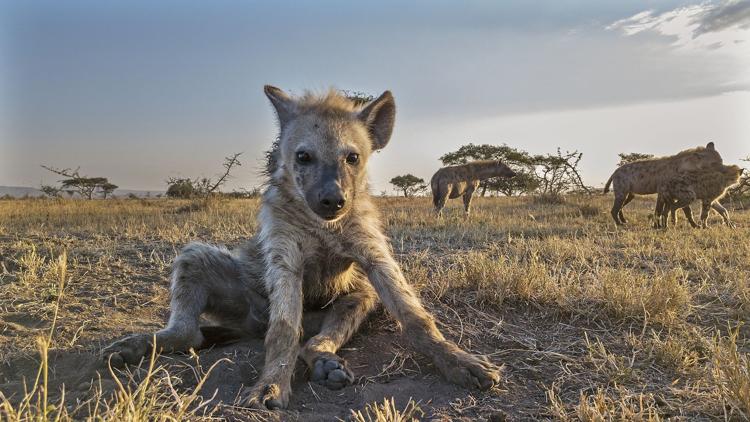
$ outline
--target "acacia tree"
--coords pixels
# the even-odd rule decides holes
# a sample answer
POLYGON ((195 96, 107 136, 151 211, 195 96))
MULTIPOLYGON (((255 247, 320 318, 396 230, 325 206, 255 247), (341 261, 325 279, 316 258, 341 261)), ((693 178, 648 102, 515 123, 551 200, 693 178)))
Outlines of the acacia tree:
POLYGON ((479 145, 470 143, 462 146, 458 150, 446 154, 440 157, 443 165, 457 165, 479 160, 499 160, 510 167, 518 175, 512 178, 491 178, 480 182, 480 195, 485 196, 488 191, 495 191, 510 196, 533 191, 539 186, 533 171, 533 158, 528 152, 511 147, 506 144, 500 145, 483 144, 479 145))
MULTIPOLYGON (((103 198, 112 193, 118 186, 111 183, 104 177, 90 177, 80 174, 78 167, 74 170, 69 168, 63 169, 59 169, 49 166, 41 165, 41 167, 51 172, 59 175, 65 177, 65 179, 60 180, 61 186, 57 192, 64 191, 70 195, 77 193, 83 198, 91 200, 96 192, 101 194, 103 198)), ((53 192, 54 187, 45 185, 41 187, 43 191, 53 192)))
POLYGON ((527 171, 521 171, 513 170, 516 171, 516 176, 509 178, 492 178, 487 180, 485 184, 488 191, 495 191, 506 196, 513 196, 532 193, 540 187, 540 181, 533 172, 527 171))
POLYGON ((101 193, 103 199, 106 199, 108 195, 112 194, 118 187, 118 186, 108 182, 101 184, 100 187, 100 195, 101 193))
POLYGON ((619 153, 620 160, 617 165, 620 166, 636 161, 652 158, 655 156, 653 154, 635 153, 619 153))
POLYGON ((591 193, 591 189, 584 184, 578 170, 578 166, 582 157, 582 153, 575 151, 571 152, 567 151, 563 154, 558 147, 556 154, 538 155, 534 156, 535 171, 540 183, 539 189, 541 194, 546 195, 558 195, 572 191, 579 191, 587 193, 591 193))
POLYGON ((404 197, 410 197, 427 189, 427 187, 423 179, 410 174, 405 175, 397 176, 391 179, 390 183, 404 194, 404 197))
POLYGON ((223 163, 224 171, 214 179, 205 177, 199 177, 194 179, 171 177, 166 181, 168 188, 166 194, 171 197, 186 198, 197 196, 207 197, 217 192, 220 187, 225 184, 227 180, 231 178, 230 173, 235 168, 241 166, 239 156, 243 153, 239 152, 225 158, 223 163))

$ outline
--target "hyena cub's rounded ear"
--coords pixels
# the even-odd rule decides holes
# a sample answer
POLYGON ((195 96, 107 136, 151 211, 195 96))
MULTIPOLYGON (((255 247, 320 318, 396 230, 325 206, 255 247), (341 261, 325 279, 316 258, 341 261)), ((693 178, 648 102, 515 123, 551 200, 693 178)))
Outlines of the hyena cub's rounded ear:
POLYGON ((715 150, 715 146, 713 141, 709 142, 706 146, 706 149, 713 150, 715 150))
POLYGON ((385 147, 389 142, 393 129, 395 121, 395 101, 390 91, 385 91, 381 96, 371 102, 358 114, 358 118, 364 123, 367 128, 371 138, 373 150, 379 150, 385 147))
POLYGON ((295 101, 279 88, 269 85, 264 85, 264 93, 270 101, 274 108, 278 117, 280 126, 284 126, 287 122, 291 120, 295 114, 296 110, 296 105, 295 101))

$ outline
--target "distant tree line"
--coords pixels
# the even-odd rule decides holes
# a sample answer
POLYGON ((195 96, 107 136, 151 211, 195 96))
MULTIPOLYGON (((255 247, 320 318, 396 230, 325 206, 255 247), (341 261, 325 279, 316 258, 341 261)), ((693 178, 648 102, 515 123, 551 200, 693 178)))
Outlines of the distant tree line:
MULTIPOLYGON (((244 198, 259 196, 259 189, 257 188, 251 190, 243 189, 236 190, 230 193, 222 193, 218 190, 231 178, 232 171, 241 165, 239 158, 242 153, 236 153, 225 158, 223 165, 224 170, 214 178, 208 177, 187 178, 173 177, 166 180, 167 187, 166 196, 173 198, 205 198, 219 195, 236 198, 244 198)), ((112 183, 105 177, 91 177, 80 173, 80 169, 59 169, 51 166, 41 165, 45 169, 63 177, 57 185, 42 184, 39 189, 47 196, 53 198, 61 198, 63 193, 67 193, 71 197, 76 194, 85 199, 93 199, 97 197, 104 199, 110 196, 118 186, 112 183)), ((126 198, 138 198, 135 194, 130 193, 126 198)))

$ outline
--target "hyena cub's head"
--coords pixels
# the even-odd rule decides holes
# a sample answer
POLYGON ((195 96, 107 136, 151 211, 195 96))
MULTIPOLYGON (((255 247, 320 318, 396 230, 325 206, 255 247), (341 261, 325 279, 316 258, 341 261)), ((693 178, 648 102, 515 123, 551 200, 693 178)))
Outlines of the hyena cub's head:
POLYGON ((678 171, 694 171, 719 168, 722 165, 723 161, 720 155, 716 150, 713 142, 709 142, 705 147, 699 147, 681 152, 677 155, 681 158, 678 171))
POLYGON ((722 166, 722 178, 724 187, 729 187, 739 183, 741 177, 744 169, 736 165, 730 165, 728 166, 722 166))
POLYGON ((498 177, 502 177, 509 178, 515 177, 517 175, 515 171, 514 171, 508 166, 502 162, 498 160, 494 162, 494 163, 498 177))
POLYGON ((358 195, 366 194, 367 188, 366 164, 371 153, 385 147, 390 139, 395 119, 395 102, 389 91, 362 107, 332 90, 326 95, 316 96, 309 93, 299 98, 290 97, 277 87, 265 86, 265 93, 276 110, 280 126, 278 149, 272 153, 275 164, 271 171, 272 180, 284 188, 300 201, 319 218, 331 223, 346 215, 358 195))

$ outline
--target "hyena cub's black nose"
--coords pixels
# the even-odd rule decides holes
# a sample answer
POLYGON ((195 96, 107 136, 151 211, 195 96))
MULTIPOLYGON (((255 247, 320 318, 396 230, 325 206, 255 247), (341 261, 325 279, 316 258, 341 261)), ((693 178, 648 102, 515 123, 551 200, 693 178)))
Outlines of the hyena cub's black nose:
POLYGON ((332 193, 321 196, 320 200, 320 204, 322 208, 326 211, 331 212, 335 212, 341 210, 344 206, 346 201, 341 193, 332 193))

